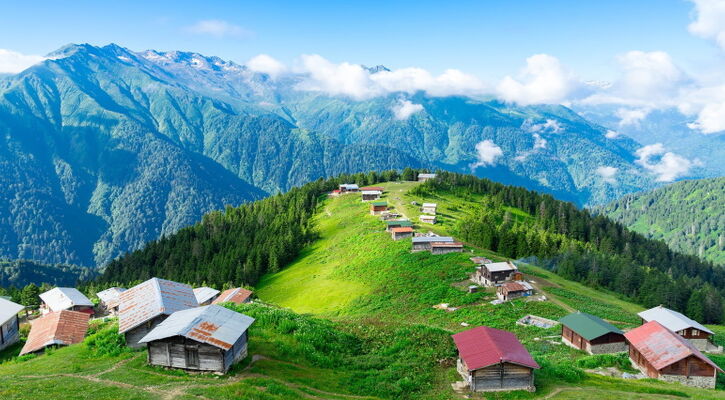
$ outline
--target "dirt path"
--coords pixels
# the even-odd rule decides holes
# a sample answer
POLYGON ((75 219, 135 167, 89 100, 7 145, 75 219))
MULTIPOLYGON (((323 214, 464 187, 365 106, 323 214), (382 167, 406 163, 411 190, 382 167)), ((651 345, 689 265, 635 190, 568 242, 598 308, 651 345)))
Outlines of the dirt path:
MULTIPOLYGON (((534 287, 537 292, 546 294, 548 301, 549 301, 561 307, 567 311, 567 312, 572 313, 576 311, 574 308, 565 303, 559 299, 554 295, 541 288, 545 287, 538 282, 543 279, 537 277, 533 277, 534 282, 531 281, 531 276, 527 281, 534 287)), ((549 286, 554 286, 553 284, 549 286)))

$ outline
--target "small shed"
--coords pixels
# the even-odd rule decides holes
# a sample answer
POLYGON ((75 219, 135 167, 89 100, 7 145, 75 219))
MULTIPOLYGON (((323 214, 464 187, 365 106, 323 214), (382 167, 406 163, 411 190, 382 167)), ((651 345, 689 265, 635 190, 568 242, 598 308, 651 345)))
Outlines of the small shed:
POLYGON ((232 365, 247 356, 248 335, 247 331, 254 321, 253 318, 218 305, 209 305, 175 312, 143 337, 140 342, 148 345, 148 363, 154 365, 201 371, 227 372, 232 365))
POLYGON ((61 287, 57 287, 39 295, 41 302, 40 309, 43 314, 65 310, 78 311, 93 315, 94 311, 94 304, 83 294, 75 288, 61 287))
POLYGON ((361 193, 362 197, 362 201, 371 201, 378 200, 382 196, 382 192, 381 191, 373 190, 362 190, 361 193))
POLYGON ((120 294, 119 317, 119 333, 124 334, 128 347, 141 347, 138 341, 170 315, 177 311, 198 307, 198 303, 191 287, 185 284, 157 278, 152 278, 120 294))
POLYGON ((647 322, 654 321, 658 322, 668 329, 678 334, 692 343, 699 351, 708 351, 717 347, 712 342, 713 331, 699 323, 678 312, 664 307, 662 305, 637 313, 641 319, 643 324, 647 322))
POLYGON ((724 373, 722 369, 701 353, 693 344, 676 333, 668 329, 658 322, 653 320, 642 325, 624 334, 629 344, 629 357, 633 364, 649 377, 669 382, 678 382, 685 385, 704 388, 715 388, 717 372, 724 373))
POLYGON ((433 224, 434 224, 438 221, 437 220, 436 216, 432 215, 421 215, 420 214, 419 219, 422 223, 433 224))
POLYGON ((562 342, 571 347, 585 351, 590 354, 596 354, 615 353, 627 351, 627 347, 626 340, 622 331, 598 317, 587 313, 577 312, 567 315, 559 320, 562 326, 562 342))
POLYGON ((475 282, 485 286, 494 286, 507 281, 518 280, 522 278, 519 273, 517 266, 510 261, 504 262, 486 263, 477 269, 473 277, 475 282))
POLYGON ((459 242, 431 242, 431 254, 438 255, 446 254, 451 253, 459 253, 463 252, 463 244, 459 242))
POLYGON ((213 300, 219 295, 220 291, 209 287, 201 287, 197 288, 193 288, 193 292, 199 305, 202 306, 212 304, 213 300))
POLYGON ((435 215, 436 213, 437 208, 437 204, 435 203, 423 203, 421 208, 421 212, 427 214, 435 215))
POLYGON ((535 390, 533 370, 541 368, 540 367, 512 332, 481 326, 452 335, 459 354, 457 369, 459 373, 467 383, 471 391, 476 392, 486 391, 535 390))
POLYGON ((436 177, 436 174, 430 173, 419 173, 417 177, 418 182, 424 182, 428 180, 433 179, 436 177))
POLYGON ((385 221, 386 223, 386 231, 390 232, 393 228, 402 227, 412 227, 413 225, 411 221, 405 220, 395 220, 393 221, 385 221))
POLYGON ((413 236, 413 228, 411 227, 397 227, 391 229, 391 233, 392 239, 396 241, 401 239, 408 238, 413 236))
POLYGON ((120 294, 127 289, 118 287, 113 287, 99 292, 96 294, 100 301, 98 306, 99 310, 102 314, 114 315, 114 316, 118 314, 119 303, 120 299, 120 294))
POLYGON ((223 291, 211 304, 218 304, 228 302, 239 304, 247 303, 251 302, 253 292, 250 290, 242 288, 232 288, 223 291))
POLYGON ((431 244, 434 242, 440 243, 449 242, 454 242, 454 239, 452 237, 436 236, 417 236, 412 239, 412 252, 423 251, 431 251, 431 244))
POLYGON ((19 320, 17 314, 24 309, 24 306, 2 298, 0 298, 0 351, 16 343, 19 339, 19 320))
POLYGON ((507 301, 512 300, 517 298, 529 296, 533 294, 533 288, 528 282, 522 281, 515 282, 506 282, 497 287, 497 297, 502 301, 507 301))
POLYGON ((340 193, 357 192, 359 191, 359 188, 357 184, 341 184, 340 186, 339 184, 339 189, 340 193))
POLYGON ((387 202, 383 201, 378 201, 370 203, 370 211, 371 215, 379 215, 386 211, 387 211, 388 207, 387 206, 387 202))
POLYGON ((91 316, 87 313, 67 310, 48 313, 33 321, 31 327, 27 340, 19 354, 22 355, 41 351, 50 346, 62 346, 74 344, 82 342, 88 329, 88 322, 91 316))
POLYGON ((368 186, 360 188, 361 191, 376 191, 383 192, 386 190, 382 187, 376 186, 368 186))

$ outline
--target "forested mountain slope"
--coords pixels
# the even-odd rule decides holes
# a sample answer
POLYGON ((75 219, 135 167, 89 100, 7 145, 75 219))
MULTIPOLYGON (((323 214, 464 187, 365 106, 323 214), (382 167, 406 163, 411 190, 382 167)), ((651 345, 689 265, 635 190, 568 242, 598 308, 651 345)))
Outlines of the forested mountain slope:
POLYGON ((58 264, 54 265, 42 264, 36 262, 24 260, 0 260, 0 287, 13 287, 20 288, 32 283, 38 285, 45 283, 57 286, 74 286, 80 281, 87 281, 97 276, 97 270, 89 268, 71 265, 64 265, 58 264))
POLYGON ((721 265, 725 265, 725 177, 708 179, 683 181, 650 191, 627 195, 605 206, 595 208, 596 212, 601 213, 627 226, 632 230, 643 234, 651 238, 665 241, 672 249, 689 254, 693 254, 721 265))

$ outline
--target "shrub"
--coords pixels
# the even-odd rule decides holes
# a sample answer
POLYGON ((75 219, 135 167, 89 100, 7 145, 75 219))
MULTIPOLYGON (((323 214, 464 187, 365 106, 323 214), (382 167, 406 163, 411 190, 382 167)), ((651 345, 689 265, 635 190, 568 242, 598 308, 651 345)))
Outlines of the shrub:
POLYGON ((85 346, 91 350, 95 355, 102 356, 107 356, 111 357, 116 356, 124 352, 130 351, 130 349, 125 346, 125 339, 123 335, 118 332, 118 328, 116 324, 112 324, 112 325, 101 328, 87 337, 84 341, 85 346))

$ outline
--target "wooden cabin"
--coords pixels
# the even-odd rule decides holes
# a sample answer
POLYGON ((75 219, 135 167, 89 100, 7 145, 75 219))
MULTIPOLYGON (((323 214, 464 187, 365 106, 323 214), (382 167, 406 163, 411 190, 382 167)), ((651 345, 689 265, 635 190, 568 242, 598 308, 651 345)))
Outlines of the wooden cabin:
POLYGON ((476 257, 471 257, 470 260, 474 263, 480 265, 491 263, 493 261, 485 257, 479 256, 474 256, 476 257))
POLYGON ((431 251, 431 244, 434 242, 442 243, 445 242, 454 242, 454 239, 452 237, 434 236, 417 236, 412 239, 412 252, 423 251, 431 251))
POLYGON ((124 334, 127 345, 131 347, 142 347, 139 341, 154 328, 174 312, 198 307, 198 303, 191 286, 184 284, 157 278, 152 278, 120 294, 119 315, 119 333, 124 334))
POLYGON ((41 302, 40 309, 42 314, 66 310, 83 312, 93 316, 94 312, 94 304, 83 294, 75 288, 61 287, 57 287, 39 295, 41 302))
POLYGON ((437 203, 423 203, 421 207, 421 212, 425 214, 429 214, 434 215, 436 214, 437 207, 437 203))
POLYGON ((523 281, 519 281, 515 282, 511 281, 512 282, 505 282, 497 287, 497 297, 502 301, 507 301, 512 300, 517 298, 529 296, 533 294, 533 287, 527 282, 523 281))
POLYGON ((639 313, 638 314, 643 324, 652 321, 657 321, 669 330, 678 334, 692 343, 699 351, 716 352, 722 352, 722 348, 713 344, 712 339, 713 333, 710 329, 680 313, 662 306, 658 306, 639 313))
POLYGON ((424 182, 428 180, 433 179, 436 177, 436 174, 428 173, 420 173, 419 175, 418 173, 417 180, 419 182, 424 182))
POLYGON ((648 377, 669 382, 678 382, 685 385, 703 388, 715 388, 717 372, 725 372, 698 350, 691 342, 654 320, 623 334, 629 343, 629 356, 632 363, 648 377))
POLYGON ((96 294, 99 299, 99 303, 97 307, 98 312, 103 315, 109 315, 116 316, 118 312, 120 298, 120 294, 126 290, 125 288, 113 287, 112 288, 106 289, 96 294))
POLYGON ((510 261, 505 261, 507 262, 486 263, 480 266, 473 275, 473 281, 483 286, 494 286, 503 283, 507 281, 522 280, 523 276, 518 270, 517 266, 510 261))
POLYGON ((55 346, 64 346, 79 343, 83 341, 87 331, 90 314, 83 312, 67 310, 48 313, 32 321, 31 328, 27 339, 20 353, 22 355, 43 351, 46 347, 55 346))
POLYGON ((587 313, 578 312, 567 315, 559 320, 562 326, 562 342, 571 347, 579 349, 591 354, 599 354, 625 352, 627 348, 626 340, 622 331, 598 317, 587 313))
POLYGON ((396 241, 399 240, 406 238, 412 237, 414 232, 412 227, 397 227, 391 229, 391 233, 392 239, 396 241))
POLYGON ((378 200, 382 196, 382 192, 381 191, 373 190, 362 190, 361 193, 362 197, 362 201, 373 201, 378 200))
POLYGON ((459 242, 430 242, 431 249, 430 247, 431 254, 438 255, 453 253, 459 253, 463 252, 463 244, 459 242))
POLYGON ((218 304, 228 302, 239 304, 247 303, 251 302, 253 293, 252 291, 247 289, 241 288, 232 288, 223 291, 211 304, 218 304))
POLYGON ((341 184, 338 189, 341 195, 342 194, 352 192, 358 192, 359 188, 357 184, 341 184))
POLYGON ((193 288, 193 292, 196 298, 198 304, 201 306, 212 304, 213 300, 215 300, 220 293, 220 291, 209 287, 201 287, 197 288, 193 288))
POLYGON ((16 343, 20 339, 19 332, 19 317, 16 315, 26 307, 3 298, 0 298, 0 351, 16 343))
POLYGON ((362 191, 378 191, 382 193, 386 190, 382 187, 376 186, 366 186, 368 187, 363 187, 359 189, 362 191))
POLYGON ((452 335, 459 354, 457 365, 457 370, 473 392, 521 390, 535 391, 533 370, 541 368, 540 367, 512 332, 481 326, 452 335))
POLYGON ((255 322, 253 318, 218 305, 210 305, 175 312, 153 329, 141 339, 139 343, 146 343, 148 348, 148 364, 190 370, 219 372, 226 373, 233 364, 247 356, 248 328, 255 322))
POLYGON ((438 221, 437 220, 436 216, 432 215, 421 215, 420 214, 419 219, 422 223, 433 224, 434 224, 438 221))
POLYGON ((388 202, 382 201, 376 201, 378 202, 374 202, 370 203, 370 211, 371 215, 379 215, 388 210, 387 203, 388 202))
POLYGON ((391 232, 392 228, 405 227, 411 227, 412 229, 413 225, 412 222, 407 220, 396 220, 394 221, 386 221, 386 231, 391 232))

